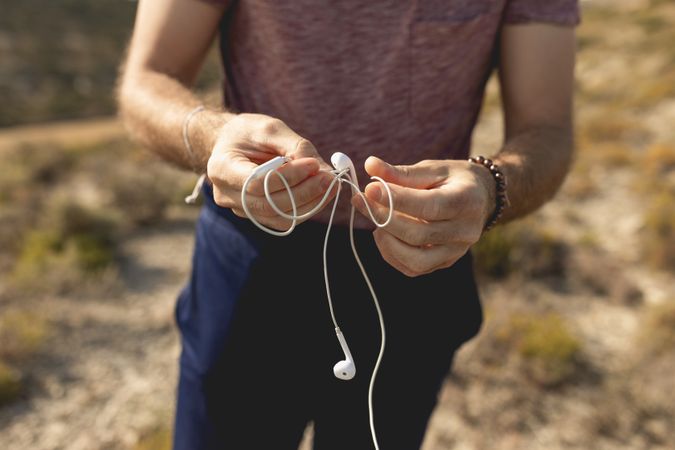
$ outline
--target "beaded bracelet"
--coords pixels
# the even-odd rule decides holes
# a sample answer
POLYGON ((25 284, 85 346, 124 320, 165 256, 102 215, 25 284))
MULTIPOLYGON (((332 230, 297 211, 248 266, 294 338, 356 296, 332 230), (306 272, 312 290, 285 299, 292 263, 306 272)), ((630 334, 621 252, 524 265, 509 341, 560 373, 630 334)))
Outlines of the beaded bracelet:
POLYGON ((496 192, 495 207, 494 211, 487 221, 484 227, 484 231, 490 230, 498 221, 501 217, 506 207, 510 205, 510 204, 507 194, 507 181, 505 176, 499 167, 490 159, 480 156, 468 158, 469 162, 481 165, 488 169, 495 181, 496 185, 496 192))

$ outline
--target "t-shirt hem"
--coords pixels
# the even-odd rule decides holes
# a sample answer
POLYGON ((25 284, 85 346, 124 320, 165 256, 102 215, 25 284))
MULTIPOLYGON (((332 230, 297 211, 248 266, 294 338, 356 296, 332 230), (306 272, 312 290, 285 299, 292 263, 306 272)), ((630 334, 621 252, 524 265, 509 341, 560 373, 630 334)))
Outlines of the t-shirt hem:
POLYGON ((564 26, 578 26, 581 22, 580 16, 575 14, 571 15, 563 15, 557 14, 543 15, 514 14, 508 16, 504 21, 505 24, 515 24, 538 23, 547 23, 564 26))

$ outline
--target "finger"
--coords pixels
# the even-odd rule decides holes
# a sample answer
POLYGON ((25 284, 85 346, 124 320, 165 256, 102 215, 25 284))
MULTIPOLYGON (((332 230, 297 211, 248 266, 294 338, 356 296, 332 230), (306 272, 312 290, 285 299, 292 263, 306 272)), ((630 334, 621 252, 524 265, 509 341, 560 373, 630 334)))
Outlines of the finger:
MULTIPOLYGON (((325 195, 332 179, 331 175, 327 174, 323 176, 315 176, 298 185, 291 191, 294 196, 298 215, 311 211, 325 195)), ((280 217, 270 203, 266 196, 247 194, 245 198, 247 209, 257 218, 263 217, 274 218, 280 217)), ((241 193, 233 188, 215 186, 213 195, 215 203, 219 206, 227 208, 243 210, 241 202, 242 198, 241 193)), ((271 195, 272 199, 277 207, 288 214, 292 213, 292 207, 288 193, 285 190, 271 195)), ((335 194, 337 189, 332 189, 326 198, 326 204, 335 194)))
MULTIPOLYGON (((302 158, 297 160, 293 160, 288 162, 275 171, 284 177, 290 187, 295 187, 309 178, 319 174, 320 165, 318 160, 314 158, 302 158)), ((268 182, 268 188, 271 193, 278 192, 285 192, 286 190, 280 176, 271 172, 268 182)), ((264 176, 256 180, 251 182, 247 191, 256 195, 264 195, 264 176)), ((325 175, 321 174, 322 178, 325 175)))
MULTIPOLYGON (((249 211, 254 218, 261 224, 276 230, 285 230, 289 228, 291 224, 291 220, 280 216, 270 209, 266 209, 257 205, 262 205, 262 203, 257 203, 258 198, 254 198, 254 203, 252 206, 247 196, 247 204, 249 211)), ((317 202, 314 201, 298 207, 297 212, 298 216, 305 214, 315 208, 317 202)), ((250 219, 250 218, 241 207, 234 207, 230 209, 239 217, 250 219)), ((310 218, 310 217, 303 219, 297 219, 298 224, 302 223, 310 218)))
MULTIPOLYGON (((443 245, 453 242, 457 234, 452 223, 448 221, 428 222, 394 211, 391 222, 383 229, 392 234, 400 240, 412 246, 443 245)), ((369 205, 379 223, 384 221, 388 213, 388 207, 383 206, 374 202, 369 205)), ((367 216, 367 211, 361 199, 354 198, 355 207, 363 214, 367 216)))
MULTIPOLYGON (((334 179, 334 175, 327 173, 320 173, 303 181, 292 188, 292 193, 297 209, 310 203, 315 206, 323 197, 330 186, 334 179)), ((285 189, 271 194, 270 198, 275 205, 281 210, 289 214, 292 212, 292 205, 287 191, 285 189)), ((336 189, 331 189, 331 193, 326 198, 326 202, 335 195, 336 189)))
POLYGON ((409 276, 418 276, 424 274, 429 273, 442 267, 448 267, 453 264, 467 251, 468 247, 455 245, 443 245, 427 247, 423 248, 411 246, 397 239, 396 237, 384 230, 379 229, 374 232, 375 240, 379 250, 385 260, 400 271, 409 276))
MULTIPOLYGON (((258 166, 245 156, 235 151, 225 151, 216 156, 212 156, 209 161, 207 169, 209 177, 215 185, 241 191, 246 180, 258 166)), ((309 158, 305 158, 288 162, 278 170, 283 174, 290 186, 295 186, 307 178, 317 173, 320 167, 317 160, 309 158)), ((251 180, 247 188, 247 192, 254 195, 264 195, 263 185, 264 177, 260 177, 251 180)), ((278 176, 270 175, 270 191, 275 192, 284 189, 283 184, 278 176)))
POLYGON ((231 211, 237 216, 241 218, 247 218, 247 216, 245 212, 241 209, 235 208, 231 208, 231 211))
POLYGON ((372 156, 365 161, 365 169, 368 174, 372 176, 377 176, 388 182, 401 186, 405 186, 418 189, 426 189, 437 186, 445 181, 448 175, 447 166, 429 161, 422 161, 413 165, 400 165, 394 166, 376 157, 372 156))
MULTIPOLYGON (((445 190, 440 188, 428 189, 416 189, 390 184, 389 186, 392 196, 392 200, 395 209, 408 215, 428 221, 440 221, 452 219, 457 216, 456 199, 445 190)), ((368 198, 384 205, 389 205, 388 195, 379 182, 374 182, 367 185, 364 192, 368 198)))

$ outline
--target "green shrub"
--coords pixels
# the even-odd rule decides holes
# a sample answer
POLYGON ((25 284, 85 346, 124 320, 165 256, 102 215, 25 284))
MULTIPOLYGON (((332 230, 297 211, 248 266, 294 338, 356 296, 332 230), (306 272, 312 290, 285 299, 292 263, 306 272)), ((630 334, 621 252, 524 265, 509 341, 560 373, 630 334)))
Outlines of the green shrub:
POLYGON ((73 252, 79 268, 86 272, 95 272, 110 265, 114 261, 116 234, 116 224, 113 218, 105 211, 83 206, 75 202, 67 200, 62 203, 56 203, 55 208, 52 212, 51 222, 53 229, 58 235, 61 250, 73 252))
POLYGON ((48 332, 48 325, 46 320, 41 316, 25 310, 12 309, 2 313, 0 317, 0 359, 7 360, 19 360, 24 359, 30 356, 43 344, 48 332))
POLYGON ((104 236, 91 233, 89 234, 83 234, 72 237, 72 245, 74 246, 77 257, 78 264, 81 269, 86 272, 97 272, 109 266, 114 261, 114 249, 112 240, 104 236))
POLYGON ((69 173, 76 161, 73 153, 55 145, 43 145, 23 144, 3 155, 0 167, 3 173, 1 181, 3 189, 2 195, 4 199, 12 192, 10 188, 19 189, 30 187, 30 185, 52 185, 69 173))
POLYGON ((535 222, 535 218, 498 227, 484 234, 472 250, 476 258, 476 267, 479 272, 494 277, 502 277, 511 273, 517 273, 525 276, 534 277, 563 276, 565 272, 565 263, 567 256, 567 246, 551 231, 542 227, 535 222))
POLYGON ((169 176, 160 161, 154 161, 153 165, 128 163, 119 165, 111 171, 106 179, 105 189, 109 191, 112 197, 112 206, 121 212, 124 218, 134 225, 148 225, 155 224, 162 220, 169 205, 179 199, 178 192, 181 183, 169 176))
POLYGON ((167 427, 163 426, 155 429, 145 434, 136 444, 133 449, 136 450, 170 450, 172 445, 172 431, 167 427))
POLYGON ((23 391, 22 376, 20 370, 7 364, 7 360, 13 363, 19 363, 30 357, 42 346, 49 331, 47 321, 41 316, 26 310, 10 309, 0 314, 0 407, 17 399, 23 391))
POLYGON ((599 240, 597 235, 591 231, 586 231, 578 237, 577 244, 582 248, 590 250, 596 250, 599 246, 599 240))
POLYGON ((659 32, 669 27, 669 21, 664 18, 654 14, 642 14, 637 17, 637 23, 643 28, 646 33, 651 34, 659 32))
POLYGON ((508 274, 512 271, 512 255, 514 247, 517 243, 517 238, 512 227, 505 226, 501 226, 493 229, 483 235, 480 240, 472 249, 476 262, 476 266, 480 272, 493 277, 502 277, 508 274))
POLYGON ((61 293, 75 288, 83 282, 95 278, 106 269, 114 266, 116 255, 116 224, 105 212, 84 207, 69 201, 62 203, 56 202, 46 216, 44 222, 40 227, 26 232, 10 277, 13 285, 28 294, 52 292, 61 293))
POLYGON ((20 396, 23 388, 20 373, 16 370, 0 361, 0 407, 12 402, 20 396))
POLYGON ((72 284, 76 284, 78 280, 96 275, 106 268, 111 266, 115 258, 114 243, 107 238, 91 233, 85 233, 67 237, 59 236, 51 232, 36 230, 28 233, 12 273, 11 279, 20 286, 31 292, 44 289, 58 291, 72 284))
POLYGON ((48 226, 56 232, 61 238, 66 239, 72 238, 81 235, 88 235, 97 236, 103 239, 113 240, 115 233, 116 224, 112 217, 104 210, 84 205, 75 200, 67 198, 59 200, 55 200, 52 207, 48 212, 47 222, 42 226, 48 226))
POLYGON ((526 314, 512 315, 509 321, 496 332, 496 337, 498 341, 516 351, 524 364, 525 370, 537 383, 547 386, 557 385, 569 379, 576 369, 580 354, 581 346, 580 342, 570 331, 564 320, 558 315, 553 313, 544 315, 526 314))

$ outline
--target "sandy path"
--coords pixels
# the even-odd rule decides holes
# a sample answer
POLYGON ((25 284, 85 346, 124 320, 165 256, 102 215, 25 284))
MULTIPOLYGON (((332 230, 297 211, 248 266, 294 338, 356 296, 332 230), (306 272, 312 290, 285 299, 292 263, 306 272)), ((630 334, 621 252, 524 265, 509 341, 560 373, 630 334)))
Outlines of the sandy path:
POLYGON ((49 143, 76 146, 85 146, 89 144, 100 142, 119 137, 124 135, 124 130, 121 123, 115 117, 104 117, 96 119, 69 121, 4 128, 0 128, 0 152, 25 144, 39 145, 49 143))
POLYGON ((134 264, 126 268, 122 276, 128 287, 123 298, 50 299, 42 303, 54 325, 50 341, 54 344, 36 358, 36 369, 29 371, 40 375, 29 381, 30 398, 0 410, 0 448, 16 450, 68 450, 125 449, 134 444, 140 434, 162 422, 169 423, 173 414, 174 394, 179 346, 172 315, 175 298, 188 274, 193 239, 192 233, 195 210, 183 210, 164 225, 135 234, 123 243, 124 254, 134 264))

